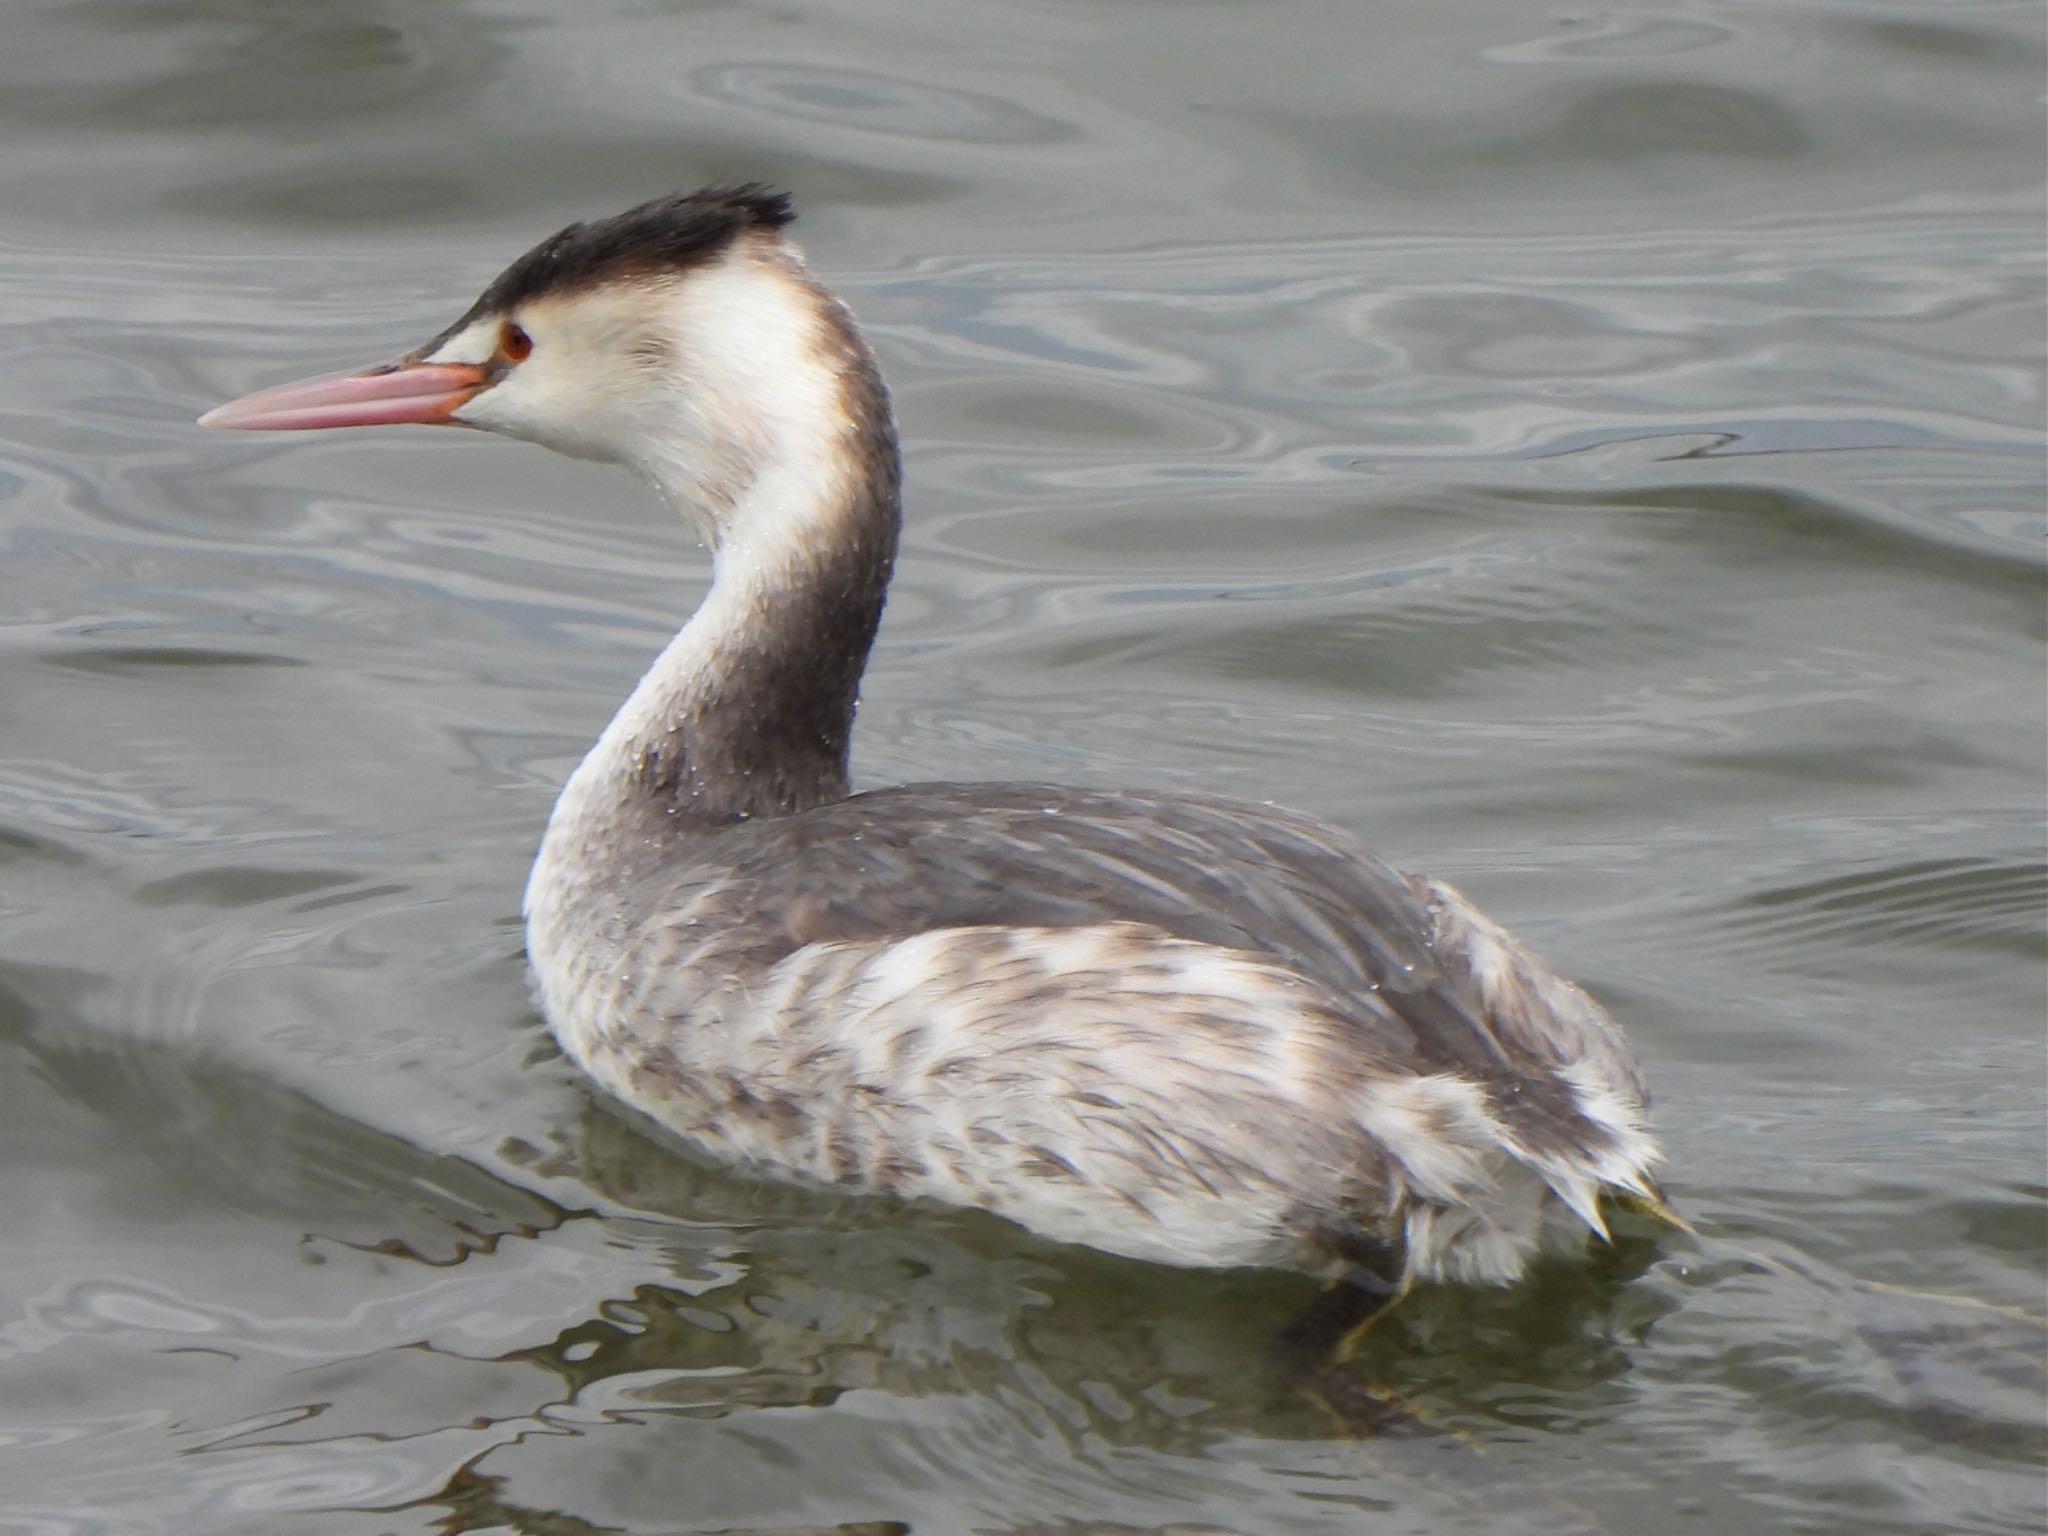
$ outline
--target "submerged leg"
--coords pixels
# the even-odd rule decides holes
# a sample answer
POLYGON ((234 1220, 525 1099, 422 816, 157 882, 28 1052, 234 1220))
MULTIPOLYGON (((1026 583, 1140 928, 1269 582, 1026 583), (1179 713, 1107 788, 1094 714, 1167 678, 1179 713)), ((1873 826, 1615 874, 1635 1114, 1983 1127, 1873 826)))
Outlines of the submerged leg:
POLYGON ((1274 1352, 1283 1382, 1291 1390, 1302 1393, 1333 1418, 1341 1434, 1354 1437, 1434 1435, 1441 1432, 1401 1398, 1345 1366, 1369 1328, 1403 1298, 1410 1287, 1405 1275, 1391 1281, 1372 1271, 1356 1267, 1326 1284, 1314 1299, 1275 1339, 1274 1352))
POLYGON ((1327 1283, 1307 1307, 1279 1332, 1274 1347, 1282 1362, 1304 1372, 1340 1364, 1351 1356, 1371 1324, 1405 1296, 1410 1286, 1404 1273, 1392 1281, 1371 1269, 1355 1267, 1327 1283))
POLYGON ((1397 1238, 1351 1236, 1335 1246, 1348 1265, 1275 1337, 1272 1354, 1282 1382, 1290 1391, 1302 1393, 1335 1419, 1343 1434, 1362 1437, 1434 1435, 1444 1433, 1392 1393, 1376 1387, 1345 1366, 1372 1325, 1407 1295, 1412 1283, 1404 1244, 1397 1238))
POLYGON ((1379 1237, 1353 1233, 1330 1245, 1347 1262, 1345 1270, 1325 1285, 1312 1302, 1280 1331, 1274 1342, 1275 1357, 1285 1372, 1297 1380, 1341 1364, 1351 1356, 1369 1327, 1404 1297, 1412 1284, 1405 1246, 1398 1236, 1379 1237))

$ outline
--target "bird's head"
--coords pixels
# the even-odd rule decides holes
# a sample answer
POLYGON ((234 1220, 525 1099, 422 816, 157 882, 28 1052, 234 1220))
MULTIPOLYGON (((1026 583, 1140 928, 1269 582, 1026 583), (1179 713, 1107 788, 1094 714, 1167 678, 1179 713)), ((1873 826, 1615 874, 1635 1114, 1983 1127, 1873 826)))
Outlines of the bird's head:
POLYGON ((218 407, 199 419, 210 427, 277 430, 412 423, 474 427, 541 444, 574 457, 623 463, 652 478, 716 546, 723 516, 771 465, 808 457, 813 474, 828 475, 850 435, 887 429, 886 402, 864 343, 843 307, 813 281, 782 232, 794 216, 788 197, 757 184, 658 198, 609 219, 571 225, 533 248, 504 271, 460 318, 417 350, 377 367, 265 389, 218 407))

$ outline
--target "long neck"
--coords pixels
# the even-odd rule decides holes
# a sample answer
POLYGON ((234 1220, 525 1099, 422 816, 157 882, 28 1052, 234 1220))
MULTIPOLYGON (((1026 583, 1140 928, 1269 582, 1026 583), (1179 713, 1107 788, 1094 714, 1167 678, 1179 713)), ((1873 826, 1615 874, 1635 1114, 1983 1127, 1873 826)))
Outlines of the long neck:
POLYGON ((868 352, 843 307, 814 289, 818 305, 798 359, 782 371, 776 409, 750 423, 748 461, 729 476, 708 483, 697 464, 648 465, 664 497, 709 533, 713 546, 713 584, 702 605, 653 664, 567 786, 555 818, 619 819, 638 826, 651 815, 682 826, 792 813, 848 793, 848 754, 860 679, 879 623, 898 538, 900 469, 887 394, 868 352))
POLYGON ((646 674, 578 776, 595 771, 614 787, 675 818, 720 820, 786 814, 848 793, 848 754, 860 680, 881 615, 896 541, 894 494, 833 511, 835 546, 792 553, 773 563, 739 565, 724 553, 715 562, 712 589, 697 612, 646 674))

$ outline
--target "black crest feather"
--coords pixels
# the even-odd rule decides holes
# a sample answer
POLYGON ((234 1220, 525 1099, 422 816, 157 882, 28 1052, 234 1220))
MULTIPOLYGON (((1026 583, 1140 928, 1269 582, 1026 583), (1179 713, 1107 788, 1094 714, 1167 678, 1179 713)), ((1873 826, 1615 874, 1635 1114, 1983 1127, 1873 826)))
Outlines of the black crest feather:
POLYGON ((462 318, 442 334, 450 336, 483 315, 502 313, 542 295, 576 290, 623 276, 680 269, 710 261, 747 230, 779 231, 796 217, 789 194, 756 182, 660 196, 607 219, 571 224, 538 244, 500 273, 462 318))

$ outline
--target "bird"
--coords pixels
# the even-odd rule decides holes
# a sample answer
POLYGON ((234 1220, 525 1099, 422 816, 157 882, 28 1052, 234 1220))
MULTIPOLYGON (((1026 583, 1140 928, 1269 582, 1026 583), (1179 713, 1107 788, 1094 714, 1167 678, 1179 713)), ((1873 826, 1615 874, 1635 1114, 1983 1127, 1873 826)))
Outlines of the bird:
POLYGON ((1044 1237, 1164 1266, 1293 1269, 1324 1277, 1347 1329, 1423 1282, 1512 1285, 1539 1256, 1608 1237, 1607 1206, 1672 1215, 1651 1172, 1660 1159, 1638 1056, 1611 1016, 1443 881, 1395 869, 1345 829, 1293 810, 1205 793, 1126 792, 1034 782, 923 782, 854 792, 848 760, 858 695, 898 550, 903 474, 889 395, 864 333, 790 240, 790 196, 750 182, 669 195, 558 231, 510 264, 451 325, 395 362, 253 392, 203 415, 207 427, 272 430, 425 423, 479 429, 635 470, 710 549, 711 585, 560 790, 524 891, 525 942, 539 1008, 563 1050, 597 1086, 717 1158, 803 1184, 992 1211, 1044 1237))

